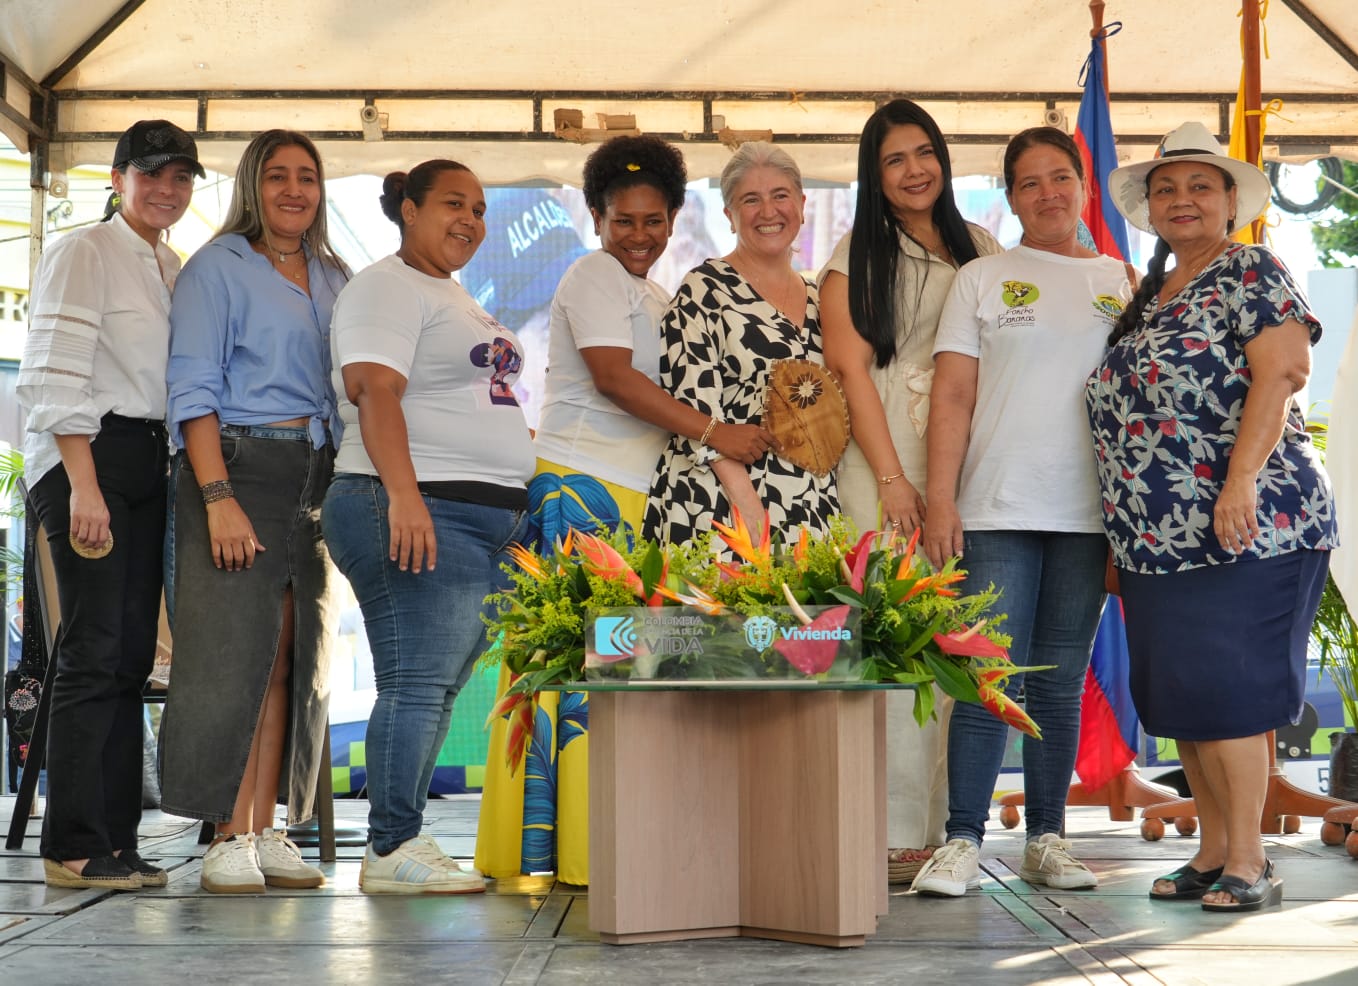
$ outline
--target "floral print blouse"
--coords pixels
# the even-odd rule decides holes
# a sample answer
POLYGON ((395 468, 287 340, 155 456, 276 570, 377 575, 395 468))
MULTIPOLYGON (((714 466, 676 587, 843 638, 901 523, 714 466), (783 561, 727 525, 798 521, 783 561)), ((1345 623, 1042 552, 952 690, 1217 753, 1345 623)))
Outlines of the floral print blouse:
POLYGON ((1112 347, 1086 384, 1086 399, 1099 469, 1104 524, 1118 568, 1146 574, 1160 574, 1243 560, 1268 558, 1298 549, 1329 549, 1338 545, 1331 489, 1295 399, 1289 408, 1283 436, 1257 478, 1259 536, 1239 559, 1220 545, 1213 530, 1213 512, 1237 434, 1251 380, 1244 345, 1262 331, 1294 318, 1308 327, 1314 345, 1322 328, 1288 270, 1266 247, 1233 244, 1165 305, 1147 304, 1140 325, 1112 347))

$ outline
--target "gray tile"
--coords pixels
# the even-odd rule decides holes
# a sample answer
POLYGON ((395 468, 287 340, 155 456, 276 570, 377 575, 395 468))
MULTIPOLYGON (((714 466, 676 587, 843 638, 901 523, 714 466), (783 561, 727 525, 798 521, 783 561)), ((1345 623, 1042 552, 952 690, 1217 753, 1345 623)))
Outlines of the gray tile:
POLYGON ((0 882, 0 914, 20 914, 41 915, 70 914, 80 910, 103 898, 113 896, 115 892, 103 890, 83 890, 47 887, 43 882, 0 882))
POLYGON ((1252 948, 1204 949, 1185 947, 1156 949, 1121 949, 1130 960, 1153 976, 1155 982, 1168 986, 1242 986, 1266 982, 1271 986, 1351 986, 1358 981, 1358 954, 1350 950, 1309 949, 1282 955, 1252 948))
POLYGON ((874 942, 920 942, 943 943, 1030 946, 1042 940, 1063 941, 1061 936, 1039 922, 1024 919, 1005 906, 1001 896, 1011 896, 989 881, 984 881, 982 892, 972 892, 960 898, 927 897, 915 894, 890 897, 888 914, 879 919, 874 942), (987 885, 994 892, 986 892, 987 885))
POLYGON ((457 982, 458 986, 490 986, 503 982, 524 947, 519 943, 463 943, 452 949, 442 942, 370 945, 338 943, 322 945, 275 943, 252 946, 246 955, 181 944, 148 950, 142 945, 103 945, 99 948, 35 945, 16 951, 4 959, 5 982, 43 984, 87 982, 108 986, 165 986, 255 983, 316 983, 328 986, 370 986, 377 983, 457 982))
POLYGON ((91 908, 34 934, 35 942, 99 945, 136 941, 159 945, 198 944, 203 946, 292 942, 300 944, 345 944, 358 940, 374 944, 397 942, 459 942, 522 937, 536 914, 538 899, 525 897, 443 896, 240 896, 179 896, 141 892, 91 908))
POLYGON ((747 984, 854 984, 860 986, 945 983, 1026 986, 1039 982, 1046 986, 1088 986, 1089 979, 1053 950, 910 948, 893 944, 875 944, 855 949, 830 949, 749 939, 721 939, 712 941, 620 946, 557 945, 546 965, 541 981, 556 986, 579 984, 683 984, 704 983, 740 986, 747 984))
POLYGON ((16 881, 43 882, 43 868, 41 859, 37 856, 32 854, 0 855, 0 881, 16 881))

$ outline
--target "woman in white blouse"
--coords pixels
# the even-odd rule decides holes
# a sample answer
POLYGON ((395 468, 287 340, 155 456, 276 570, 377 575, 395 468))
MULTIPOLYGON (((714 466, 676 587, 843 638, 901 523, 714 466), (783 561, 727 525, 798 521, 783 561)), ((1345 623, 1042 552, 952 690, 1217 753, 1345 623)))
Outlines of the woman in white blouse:
POLYGON ((52 553, 63 628, 55 649, 47 768, 48 802, 41 847, 47 884, 75 888, 135 889, 166 884, 166 874, 137 855, 142 769, 142 688, 154 661, 162 582, 161 565, 165 518, 167 451, 165 418, 170 295, 181 262, 163 240, 163 233, 182 217, 192 196, 194 175, 204 176, 192 137, 166 120, 135 123, 118 141, 111 173, 116 205, 104 223, 75 231, 52 244, 35 274, 29 330, 20 371, 18 397, 26 409, 25 471, 32 505, 45 528, 52 553))

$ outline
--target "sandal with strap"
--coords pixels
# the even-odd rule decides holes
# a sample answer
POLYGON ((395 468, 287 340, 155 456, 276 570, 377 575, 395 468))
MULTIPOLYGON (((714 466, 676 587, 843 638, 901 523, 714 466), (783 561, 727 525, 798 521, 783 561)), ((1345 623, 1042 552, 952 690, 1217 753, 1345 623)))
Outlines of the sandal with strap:
POLYGON ((1214 903, 1204 901, 1201 906, 1204 911, 1223 912, 1244 912, 1257 910, 1265 906, 1273 906, 1282 902, 1282 879, 1273 877, 1273 864, 1268 860, 1260 877, 1251 885, 1241 878, 1233 875, 1224 875, 1208 888, 1209 892, 1221 891, 1231 894, 1234 899, 1232 903, 1214 903))
POLYGON ((1222 876, 1223 868, 1219 867, 1205 871, 1200 871, 1188 864, 1184 864, 1173 872, 1157 878, 1154 883, 1169 881, 1174 883, 1174 891, 1169 893, 1157 893, 1152 889, 1148 895, 1151 900, 1175 900, 1198 899, 1222 876))

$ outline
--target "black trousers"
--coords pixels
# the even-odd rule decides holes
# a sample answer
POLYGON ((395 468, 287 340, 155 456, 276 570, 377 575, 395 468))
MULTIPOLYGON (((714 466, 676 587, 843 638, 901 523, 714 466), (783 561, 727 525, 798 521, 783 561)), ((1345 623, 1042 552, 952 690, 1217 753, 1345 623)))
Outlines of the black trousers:
POLYGON ((41 839, 42 855, 59 860, 93 858, 136 847, 142 800, 143 686, 154 663, 162 582, 162 562, 167 486, 167 435, 162 423, 106 415, 91 446, 98 483, 110 515, 114 549, 103 559, 81 559, 68 544, 70 484, 65 469, 59 464, 40 479, 29 494, 49 541, 63 622, 52 659, 58 663, 52 688, 47 763, 48 800, 41 839))

